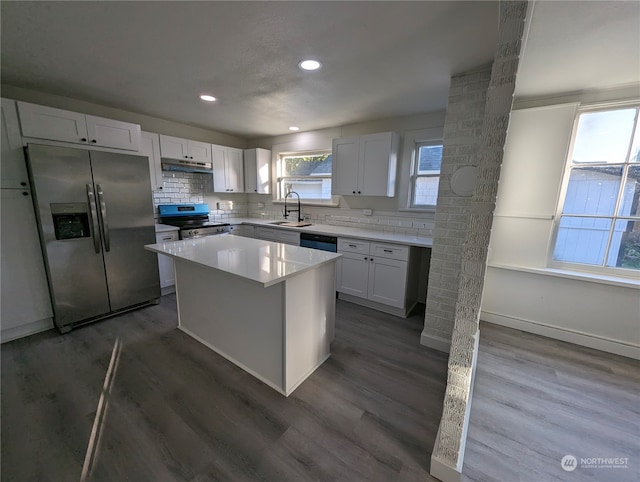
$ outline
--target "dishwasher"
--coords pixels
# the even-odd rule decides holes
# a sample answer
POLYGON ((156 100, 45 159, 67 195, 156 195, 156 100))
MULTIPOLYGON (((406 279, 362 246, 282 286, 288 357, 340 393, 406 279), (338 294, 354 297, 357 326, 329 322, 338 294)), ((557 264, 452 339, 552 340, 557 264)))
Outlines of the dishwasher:
POLYGON ((315 249, 327 251, 332 252, 337 252, 337 237, 331 236, 307 233, 300 233, 300 246, 315 249))

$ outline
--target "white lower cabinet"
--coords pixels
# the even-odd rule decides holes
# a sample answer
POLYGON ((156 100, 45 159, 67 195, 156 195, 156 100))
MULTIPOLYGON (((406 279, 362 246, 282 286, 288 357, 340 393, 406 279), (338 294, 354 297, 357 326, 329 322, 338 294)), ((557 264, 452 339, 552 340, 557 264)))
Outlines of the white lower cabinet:
POLYGON ((300 242, 300 233, 296 231, 291 231, 275 228, 270 228, 259 226, 255 227, 254 238, 283 243, 292 245, 299 246, 300 242))
POLYGON ((337 289, 340 298, 401 316, 407 316, 416 303, 417 299, 418 274, 419 262, 411 262, 411 258, 416 256, 414 249, 408 246, 374 242, 350 238, 338 238, 338 252, 343 255, 339 264, 337 280, 337 289))
MULTIPOLYGON (((166 294, 175 291, 174 284, 175 286, 175 279, 174 262, 170 257, 162 255, 158 255, 158 263, 160 279, 160 283, 162 294, 166 294)), ((156 243, 160 244, 163 243, 177 241, 179 240, 179 231, 174 231, 156 232, 156 243)))
POLYGON ((254 226, 246 225, 234 225, 230 226, 230 233, 234 235, 253 238, 255 237, 255 230, 254 226))

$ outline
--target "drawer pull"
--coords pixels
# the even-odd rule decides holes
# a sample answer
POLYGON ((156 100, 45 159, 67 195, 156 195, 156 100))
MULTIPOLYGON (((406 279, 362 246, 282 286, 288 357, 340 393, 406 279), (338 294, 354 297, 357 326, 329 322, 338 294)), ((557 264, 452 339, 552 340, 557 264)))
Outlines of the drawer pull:
POLYGON ((350 244, 347 246, 354 248, 358 247, 356 246, 358 245, 350 244))
POLYGON ((384 252, 389 253, 393 253, 393 250, 385 249, 384 248, 384 252))
POLYGON ((166 237, 162 238, 163 241, 167 241, 172 240, 174 239, 171 237, 166 237))

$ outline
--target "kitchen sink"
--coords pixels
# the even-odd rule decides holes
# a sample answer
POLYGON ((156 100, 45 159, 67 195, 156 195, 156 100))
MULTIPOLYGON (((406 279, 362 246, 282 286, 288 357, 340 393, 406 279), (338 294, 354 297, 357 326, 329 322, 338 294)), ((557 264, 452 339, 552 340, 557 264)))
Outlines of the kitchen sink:
POLYGON ((284 226, 291 227, 301 227, 310 226, 313 224, 312 223, 304 221, 300 222, 292 221, 274 221, 267 224, 284 226))

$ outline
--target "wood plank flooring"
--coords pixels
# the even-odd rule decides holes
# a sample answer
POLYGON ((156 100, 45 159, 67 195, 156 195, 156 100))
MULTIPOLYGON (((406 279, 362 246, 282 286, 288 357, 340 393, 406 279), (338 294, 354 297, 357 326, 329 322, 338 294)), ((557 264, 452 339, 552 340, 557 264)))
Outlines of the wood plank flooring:
POLYGON ((51 331, 2 345, 1 452, 3 481, 49 480, 54 481, 93 480, 99 481, 320 480, 432 480, 427 471, 439 421, 446 380, 446 355, 419 346, 423 314, 405 320, 340 301, 337 307, 336 339, 332 346, 332 356, 287 399, 175 328, 177 323, 174 296, 168 296, 160 304, 83 327, 63 336, 51 331))
POLYGON ((627 358, 487 323, 481 323, 478 360, 463 471, 463 481, 559 481, 640 482, 640 362, 627 358), (580 466, 580 458, 611 457, 628 458, 628 468, 589 468, 580 466), (573 471, 563 471, 560 462, 565 455, 577 457, 578 467, 573 471))
MULTIPOLYGON (((424 314, 404 320, 338 300, 336 331, 331 357, 287 399, 176 329, 175 297, 167 296, 161 304, 83 327, 63 336, 51 331, 2 345, 1 416, 1 481, 167 481, 258 480, 419 481, 432 480, 427 471, 441 413, 445 385, 447 356, 418 345, 424 314)), ((471 482, 640 481, 640 362, 489 324, 481 324, 480 348, 462 480, 471 482), (629 469, 578 468, 572 472, 562 471, 559 459, 568 454, 579 457, 628 457, 629 469)))

